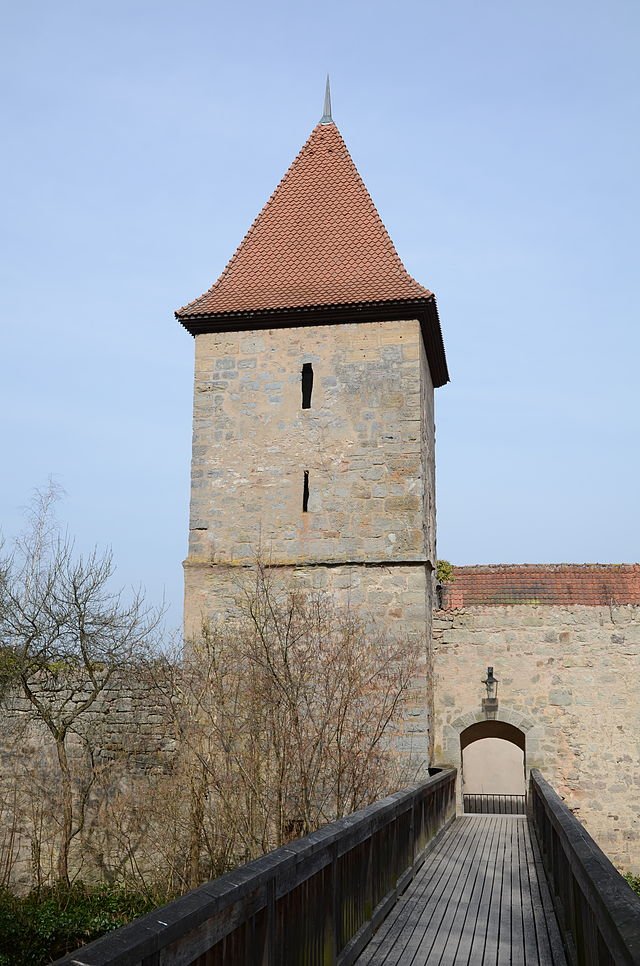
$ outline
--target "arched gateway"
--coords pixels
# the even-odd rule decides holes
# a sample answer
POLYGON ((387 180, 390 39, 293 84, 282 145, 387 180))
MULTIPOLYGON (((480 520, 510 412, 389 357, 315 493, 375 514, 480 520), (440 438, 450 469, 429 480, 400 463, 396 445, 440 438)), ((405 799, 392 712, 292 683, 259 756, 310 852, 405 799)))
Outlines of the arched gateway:
POLYGON ((523 814, 525 810, 525 788, 526 737, 524 732, 512 725, 499 720, 486 720, 473 724, 460 733, 461 757, 461 778, 464 812, 494 812, 523 814))
POLYGON ((458 768, 460 779, 458 785, 458 807, 460 811, 475 812, 523 813, 530 768, 540 766, 540 751, 541 727, 528 717, 501 705, 498 718, 490 719, 482 712, 470 712, 459 717, 444 729, 444 761, 458 768))

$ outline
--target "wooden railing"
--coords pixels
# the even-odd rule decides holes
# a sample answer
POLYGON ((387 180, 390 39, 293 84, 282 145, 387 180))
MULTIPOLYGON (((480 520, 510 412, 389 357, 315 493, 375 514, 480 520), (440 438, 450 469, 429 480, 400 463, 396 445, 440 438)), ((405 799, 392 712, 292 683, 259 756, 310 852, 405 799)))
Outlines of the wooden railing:
POLYGON ((320 966, 352 964, 424 860, 436 837, 455 816, 455 769, 435 770, 428 780, 385 799, 202 886, 187 895, 75 952, 57 962, 87 966, 178 966, 217 966, 222 963, 320 966))
POLYGON ((640 966, 640 900, 538 770, 531 770, 530 797, 530 815, 540 847, 544 866, 571 966, 640 966))

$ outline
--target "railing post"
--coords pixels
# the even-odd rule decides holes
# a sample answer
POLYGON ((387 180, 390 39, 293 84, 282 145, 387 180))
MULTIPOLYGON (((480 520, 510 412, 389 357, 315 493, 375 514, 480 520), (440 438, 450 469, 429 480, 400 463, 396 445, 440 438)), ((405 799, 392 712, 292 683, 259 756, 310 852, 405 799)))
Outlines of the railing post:
POLYGON ((415 862, 416 856, 416 849, 417 845, 415 833, 416 822, 415 819, 415 813, 417 806, 416 800, 414 799, 411 806, 411 814, 409 826, 409 844, 408 853, 410 854, 412 863, 415 862))
POLYGON ((262 960, 264 966, 277 966, 277 962, 275 945, 276 927, 275 919, 276 891, 276 886, 277 878, 273 877, 266 885, 266 919, 264 943, 264 948, 262 960))
POLYGON ((341 913, 341 905, 340 886, 338 870, 337 843, 331 847, 330 875, 331 881, 331 901, 328 905, 330 912, 329 930, 325 931, 325 936, 329 936, 330 949, 325 949, 324 963, 328 966, 336 961, 337 956, 341 943, 340 931, 341 913))

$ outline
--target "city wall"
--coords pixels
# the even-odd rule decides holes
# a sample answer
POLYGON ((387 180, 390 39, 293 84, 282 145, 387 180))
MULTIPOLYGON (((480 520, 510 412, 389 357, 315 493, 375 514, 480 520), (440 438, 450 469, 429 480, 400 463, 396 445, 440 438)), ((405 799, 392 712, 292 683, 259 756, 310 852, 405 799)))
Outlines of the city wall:
MULTIPOLYGON (((142 811, 152 812, 154 787, 166 781, 176 763, 177 747, 175 724, 168 699, 151 684, 147 672, 114 676, 90 710, 79 716, 71 727, 66 744, 73 784, 76 835, 72 844, 71 868, 74 879, 109 878, 124 871, 121 863, 141 861, 155 851, 148 841, 141 850, 141 829, 151 827, 152 821, 138 821, 142 811)), ((31 704, 17 689, 3 695, 0 723, 0 886, 23 891, 56 880, 55 857, 61 829, 62 793, 54 738, 31 704)), ((66 689, 62 680, 58 681, 57 700, 68 712, 86 697, 82 690, 66 689)), ((161 816, 164 827, 157 835, 169 838, 170 815, 161 816)), ((45 696, 35 686, 34 695, 47 707, 53 692, 45 696)), ((148 879, 153 882, 152 859, 148 879)))
POLYGON ((565 567, 455 568, 453 582, 444 589, 441 609, 435 611, 433 636, 435 691, 435 757, 438 762, 461 766, 460 735, 468 726, 485 719, 481 703, 487 692, 482 682, 490 665, 499 681, 497 718, 525 732, 526 767, 538 767, 617 866, 640 873, 640 567, 565 567))
MULTIPOLYGON (((357 610, 424 641, 424 660, 410 696, 399 746, 403 754, 461 768, 460 733, 486 717, 481 707, 487 666, 492 666, 499 683, 497 720, 518 728, 524 736, 526 768, 539 767, 616 865, 640 873, 640 568, 455 568, 453 582, 442 589, 441 605, 434 613, 432 654, 425 633, 425 610, 431 603, 431 573, 425 565, 346 565, 275 567, 271 572, 275 584, 330 594, 357 610), (429 729, 432 706, 434 727, 429 729)), ((74 844, 74 866, 82 875, 114 873, 112 855, 123 855, 123 836, 136 843, 136 816, 152 808, 154 783, 172 781, 177 749, 171 708, 144 677, 113 680, 71 743, 78 795, 87 772, 87 748, 91 748, 96 785, 90 794, 86 825, 74 844)), ((55 750, 50 734, 30 715, 25 699, 15 695, 5 696, 0 747, 0 877, 20 889, 51 870, 58 823, 55 750)), ((241 614, 256 576, 252 569, 211 564, 197 567, 192 579, 192 605, 210 613, 212 600, 220 615, 241 614)), ((161 857, 162 846, 171 847, 171 815, 158 816, 157 836, 148 852, 161 857)))

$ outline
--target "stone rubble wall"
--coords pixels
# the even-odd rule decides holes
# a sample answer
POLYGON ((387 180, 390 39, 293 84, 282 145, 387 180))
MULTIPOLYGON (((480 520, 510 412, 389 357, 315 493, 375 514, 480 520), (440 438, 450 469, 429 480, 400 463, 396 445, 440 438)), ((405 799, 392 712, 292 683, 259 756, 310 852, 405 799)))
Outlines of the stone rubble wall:
MULTIPOLYGON (((126 799, 128 811, 137 803, 141 808, 150 788, 171 773, 177 753, 177 742, 170 709, 144 676, 131 674, 113 678, 92 707, 77 720, 77 732, 69 735, 67 746, 77 801, 90 770, 88 748, 92 753, 97 795, 89 795, 85 829, 73 845, 72 862, 75 873, 90 879, 108 869, 110 860, 108 834, 102 826, 104 819, 98 799, 114 804, 117 798, 126 799)), ((30 704, 21 693, 14 691, 4 695, 0 712, 0 876, 3 885, 24 891, 32 887, 41 875, 50 881, 54 875, 55 847, 61 809, 59 770, 53 737, 41 720, 34 718, 30 704)), ((78 703, 83 695, 78 693, 73 695, 78 703)))
POLYGON ((196 336, 192 477, 189 558, 190 562, 252 563, 257 552, 274 562, 286 564, 425 559, 434 539, 424 521, 424 502, 433 502, 433 393, 419 324, 416 320, 337 324, 240 333, 207 333, 196 336), (305 362, 313 366, 312 407, 302 409, 301 374, 305 362), (309 471, 309 512, 302 512, 304 470, 309 471))
POLYGON ((640 872, 640 606, 529 605, 479 606, 435 611, 433 626, 435 693, 435 761, 460 767, 460 731, 482 719, 481 700, 486 694, 482 681, 490 664, 499 681, 497 718, 525 731, 527 768, 538 767, 614 863, 625 871, 640 872))
POLYGON ((433 388, 420 325, 416 319, 378 322, 349 322, 258 331, 202 333, 196 336, 192 470, 189 550, 185 566, 185 638, 198 633, 203 619, 224 619, 237 613, 238 588, 256 557, 302 586, 326 591, 371 616, 383 633, 418 635, 422 642, 424 659, 414 685, 408 717, 396 744, 403 755, 417 754, 425 768, 429 761, 432 742, 430 732, 431 686, 430 635, 435 557, 435 488, 433 388), (304 364, 313 366, 313 388, 310 408, 302 409, 301 377, 304 364), (303 513, 303 483, 306 470, 309 484, 308 510, 303 513))
MULTIPOLYGON (((421 653, 420 665, 405 706, 404 719, 394 745, 403 759, 411 759, 415 766, 415 781, 425 774, 432 759, 432 738, 431 731, 432 683, 430 647, 433 579, 430 568, 426 564, 386 566, 366 566, 354 564, 334 567, 320 566, 276 567, 268 568, 267 579, 274 582, 276 592, 298 588, 303 591, 326 594, 339 606, 351 609, 365 620, 370 620, 376 633, 395 636, 399 633, 419 642, 421 653)), ((190 611, 187 623, 196 630, 203 617, 216 623, 222 623, 246 613, 246 601, 256 583, 254 569, 220 565, 190 565, 187 560, 190 611)))

